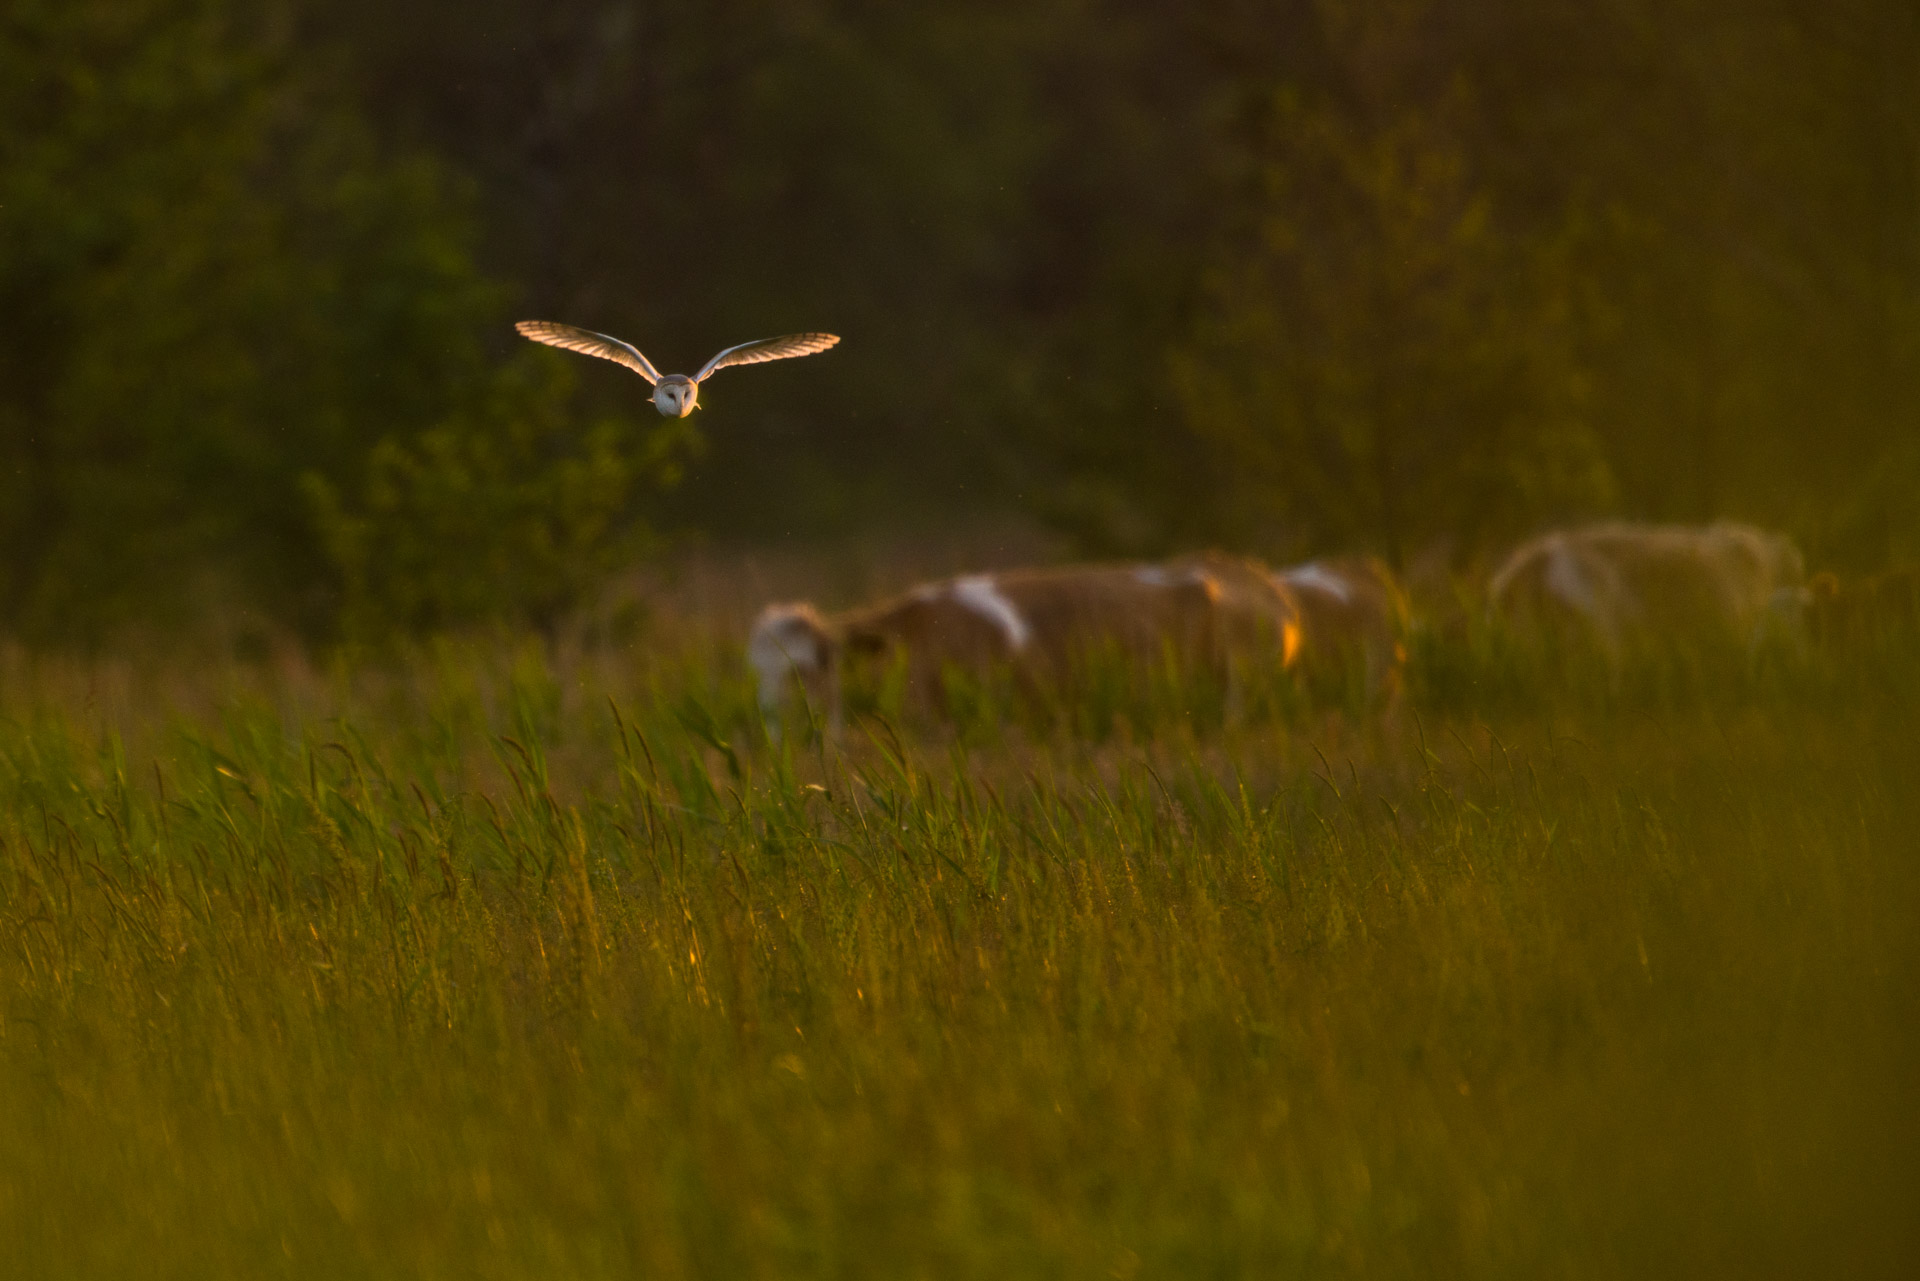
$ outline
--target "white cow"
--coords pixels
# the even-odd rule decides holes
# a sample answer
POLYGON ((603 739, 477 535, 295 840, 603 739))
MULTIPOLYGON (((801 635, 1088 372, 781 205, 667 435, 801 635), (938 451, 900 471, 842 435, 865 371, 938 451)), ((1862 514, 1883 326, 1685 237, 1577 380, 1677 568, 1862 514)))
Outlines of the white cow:
POLYGON ((1523 631, 1585 636, 1613 659, 1629 648, 1688 643, 1701 644, 1754 643, 1772 629, 1799 630, 1808 601, 1802 555, 1787 536, 1731 521, 1699 527, 1610 522, 1544 534, 1515 549, 1491 579, 1490 600, 1495 613, 1523 631))
POLYGON ((1361 673, 1368 699, 1397 694, 1406 657, 1405 639, 1409 622, 1408 598, 1398 579, 1382 560, 1368 556, 1347 556, 1312 561, 1277 571, 1275 578, 1295 598, 1301 617, 1303 664, 1310 679, 1344 681, 1350 673, 1361 673))

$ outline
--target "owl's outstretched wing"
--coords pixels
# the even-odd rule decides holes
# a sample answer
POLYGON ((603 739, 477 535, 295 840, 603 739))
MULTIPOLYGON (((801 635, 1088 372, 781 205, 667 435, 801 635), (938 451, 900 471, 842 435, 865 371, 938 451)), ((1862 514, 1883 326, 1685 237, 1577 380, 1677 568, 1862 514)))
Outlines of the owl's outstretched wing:
POLYGON ((514 326, 520 334, 536 342, 617 362, 634 370, 651 384, 657 384, 661 376, 649 360, 636 347, 610 336, 550 321, 521 321, 514 326))
POLYGON ((821 333, 802 333, 751 342, 727 348, 707 362, 695 377, 694 382, 702 382, 717 370, 728 366, 758 363, 817 353, 836 345, 840 340, 836 335, 821 333))

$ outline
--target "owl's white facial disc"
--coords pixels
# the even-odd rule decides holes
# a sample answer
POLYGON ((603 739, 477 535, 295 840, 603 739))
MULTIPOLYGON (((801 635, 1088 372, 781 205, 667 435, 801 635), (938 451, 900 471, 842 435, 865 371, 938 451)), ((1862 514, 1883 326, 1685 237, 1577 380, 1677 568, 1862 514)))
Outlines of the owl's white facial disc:
POLYGON ((697 405, 697 386, 690 381, 663 379, 654 389, 653 400, 659 413, 671 417, 687 417, 697 405))

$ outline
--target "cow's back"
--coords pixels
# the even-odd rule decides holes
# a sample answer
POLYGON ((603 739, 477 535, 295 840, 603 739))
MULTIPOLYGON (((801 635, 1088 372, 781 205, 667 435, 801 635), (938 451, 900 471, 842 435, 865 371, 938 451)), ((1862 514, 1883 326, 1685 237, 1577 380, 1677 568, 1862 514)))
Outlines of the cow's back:
POLYGON ((1020 630, 969 600, 965 584, 974 580, 962 579, 920 586, 900 596, 840 615, 840 626, 848 651, 857 655, 905 655, 913 670, 930 674, 947 665, 980 670, 1013 659, 1025 644, 1020 630))
POLYGON ((1156 566, 1102 565, 1015 571, 993 576, 995 590, 1017 613, 1029 630, 1033 664, 1059 670, 1070 669, 1094 653, 1111 652, 1129 660, 1153 662, 1169 654, 1184 661, 1203 661, 1215 645, 1217 585, 1204 573, 1169 571, 1156 566))
POLYGON ((1496 611, 1515 627, 1584 632, 1616 653, 1624 646, 1735 642, 1751 638, 1779 609, 1782 601, 1797 602, 1802 591, 1803 563, 1796 547, 1783 535, 1730 521, 1696 527, 1611 522, 1545 534, 1516 548, 1493 577, 1489 596, 1496 611))
POLYGON ((1303 636, 1302 609, 1296 594, 1270 567, 1255 558, 1213 551, 1192 554, 1167 563, 1164 572, 1202 575, 1213 582, 1212 612, 1221 661, 1233 665, 1252 663, 1262 666, 1291 667, 1299 657, 1303 636))
POLYGON ((1385 669, 1397 661, 1407 621, 1406 597, 1390 569, 1376 557, 1365 556, 1320 559, 1277 572, 1276 579, 1292 593, 1301 616, 1302 661, 1319 665, 1348 663, 1358 655, 1373 669, 1385 669))

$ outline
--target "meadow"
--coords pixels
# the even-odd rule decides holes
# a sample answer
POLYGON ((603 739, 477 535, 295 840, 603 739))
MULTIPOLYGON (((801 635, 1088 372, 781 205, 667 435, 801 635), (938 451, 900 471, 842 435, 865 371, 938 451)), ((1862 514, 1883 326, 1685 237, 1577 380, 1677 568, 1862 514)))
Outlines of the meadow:
POLYGON ((11 654, 0 668, 0 1267, 18 1277, 510 1277, 1895 1276, 1920 1260, 1920 740, 1920 668, 1910 641, 1800 664, 1648 664, 1615 678, 1559 670, 1481 642, 1428 646, 1394 709, 1083 690, 1037 719, 977 700, 957 725, 921 725, 880 698, 837 739, 761 733, 737 655, 704 642, 565 653, 505 642, 429 647, 381 663, 64 661, 11 654))

